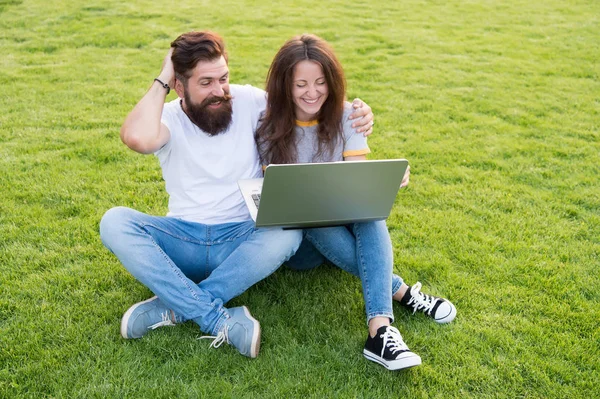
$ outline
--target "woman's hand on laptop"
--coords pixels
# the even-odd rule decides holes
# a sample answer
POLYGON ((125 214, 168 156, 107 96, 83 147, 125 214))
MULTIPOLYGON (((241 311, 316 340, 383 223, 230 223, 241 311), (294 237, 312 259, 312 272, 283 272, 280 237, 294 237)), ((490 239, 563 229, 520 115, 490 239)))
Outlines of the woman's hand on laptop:
POLYGON ((400 188, 407 186, 409 184, 410 172, 410 166, 407 166, 407 168, 400 186, 400 188))

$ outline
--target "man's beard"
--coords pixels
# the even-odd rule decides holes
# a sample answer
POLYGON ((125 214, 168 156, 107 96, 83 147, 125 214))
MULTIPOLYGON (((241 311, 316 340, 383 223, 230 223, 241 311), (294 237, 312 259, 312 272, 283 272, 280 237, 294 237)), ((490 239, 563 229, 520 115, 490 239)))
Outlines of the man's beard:
POLYGON ((215 136, 226 131, 232 121, 232 105, 231 101, 232 97, 227 91, 223 97, 210 96, 206 98, 199 104, 193 103, 187 91, 184 92, 185 106, 184 111, 190 120, 204 132, 211 136, 215 136), (215 103, 221 101, 220 107, 216 109, 209 108, 210 104, 215 103))

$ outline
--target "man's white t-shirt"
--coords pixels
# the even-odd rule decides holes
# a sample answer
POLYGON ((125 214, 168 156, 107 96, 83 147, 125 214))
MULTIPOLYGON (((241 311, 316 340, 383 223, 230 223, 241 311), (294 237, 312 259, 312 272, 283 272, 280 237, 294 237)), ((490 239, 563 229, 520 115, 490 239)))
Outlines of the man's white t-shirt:
POLYGON ((254 139, 254 134, 260 115, 266 108, 265 91, 248 85, 232 85, 230 89, 233 113, 232 122, 227 131, 216 136, 208 135, 191 122, 181 108, 179 98, 164 105, 161 121, 169 129, 171 136, 167 144, 155 153, 159 160, 169 199, 169 209, 168 216, 205 224, 217 224, 250 220, 250 216, 237 184, 238 179, 244 179, 262 177, 262 171, 254 139))

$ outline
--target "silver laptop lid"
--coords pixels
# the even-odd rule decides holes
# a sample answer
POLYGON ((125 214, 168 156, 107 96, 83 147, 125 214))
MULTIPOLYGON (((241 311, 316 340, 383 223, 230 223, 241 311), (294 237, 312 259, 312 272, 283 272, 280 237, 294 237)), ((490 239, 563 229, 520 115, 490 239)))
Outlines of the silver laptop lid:
POLYGON ((408 164, 405 159, 395 160, 354 161, 325 163, 277 165, 271 165, 266 168, 256 223, 256 227, 280 226, 288 228, 318 227, 340 225, 351 223, 386 219, 389 215, 408 164))

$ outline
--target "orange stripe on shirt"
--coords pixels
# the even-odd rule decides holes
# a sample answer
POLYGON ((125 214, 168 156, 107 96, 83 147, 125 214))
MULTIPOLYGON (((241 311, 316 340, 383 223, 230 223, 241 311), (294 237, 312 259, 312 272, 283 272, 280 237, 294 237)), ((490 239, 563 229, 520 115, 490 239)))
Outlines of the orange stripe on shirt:
POLYGON ((357 156, 369 154, 371 152, 369 148, 365 148, 363 149, 355 150, 351 150, 343 152, 343 157, 357 156))
POLYGON ((301 121, 297 120, 295 122, 297 126, 304 127, 309 127, 318 125, 318 120, 305 121, 301 121))

